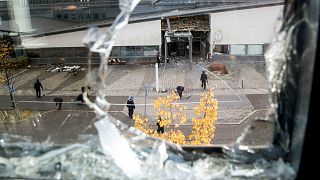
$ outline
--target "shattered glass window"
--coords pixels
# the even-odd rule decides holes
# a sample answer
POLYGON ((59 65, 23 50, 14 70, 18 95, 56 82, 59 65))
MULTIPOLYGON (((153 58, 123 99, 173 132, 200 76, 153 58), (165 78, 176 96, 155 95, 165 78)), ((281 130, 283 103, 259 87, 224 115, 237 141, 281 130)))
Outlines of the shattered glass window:
POLYGON ((307 123, 312 87, 318 35, 319 2, 315 0, 299 1, 268 0, 264 1, 248 0, 241 1, 171 0, 93 0, 83 1, 65 0, 53 1, 31 0, 6 0, 0 2, 0 141, 0 179, 294 179, 298 174, 307 123))

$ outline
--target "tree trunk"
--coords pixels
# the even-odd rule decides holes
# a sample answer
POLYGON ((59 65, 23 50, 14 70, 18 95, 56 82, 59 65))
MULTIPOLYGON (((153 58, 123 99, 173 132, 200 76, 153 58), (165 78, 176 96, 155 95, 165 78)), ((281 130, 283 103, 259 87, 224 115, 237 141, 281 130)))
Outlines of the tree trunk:
POLYGON ((10 97, 13 109, 15 109, 16 108, 14 100, 13 95, 14 94, 10 93, 10 97))
MULTIPOLYGON (((12 105, 12 108, 15 109, 16 108, 13 95, 10 91, 9 94, 10 92, 10 97, 12 105)), ((9 75, 7 70, 6 73, 5 71, 6 77, 7 86, 9 89, 10 81, 11 80, 9 75)))

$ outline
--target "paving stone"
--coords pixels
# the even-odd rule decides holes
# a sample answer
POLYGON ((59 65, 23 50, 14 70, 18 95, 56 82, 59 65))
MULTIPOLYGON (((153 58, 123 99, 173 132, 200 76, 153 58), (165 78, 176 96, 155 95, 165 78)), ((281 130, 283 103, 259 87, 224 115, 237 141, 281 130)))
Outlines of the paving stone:
MULTIPOLYGON (((159 74, 160 86, 167 89, 168 93, 159 93, 155 92, 155 69, 154 65, 129 65, 109 66, 107 73, 106 87, 105 91, 108 96, 123 97, 120 104, 125 104, 127 96, 135 96, 135 104, 142 104, 142 106, 138 106, 134 112, 144 114, 144 109, 145 84, 148 83, 147 98, 147 104, 152 104, 157 97, 169 95, 179 85, 184 86, 183 98, 179 102, 187 103, 194 102, 199 102, 200 96, 206 92, 201 88, 200 79, 201 72, 210 65, 210 62, 202 62, 190 68, 190 64, 168 64, 168 68, 165 70, 162 64, 159 68, 159 74)), ((218 75, 214 73, 207 72, 209 81, 208 88, 213 88, 215 96, 219 103, 219 111, 218 122, 223 123, 236 123, 252 112, 254 108, 245 94, 267 94, 267 81, 262 74, 264 65, 255 66, 255 64, 250 64, 242 62, 223 62, 228 68, 229 74, 225 75, 218 75), (242 89, 242 79, 245 83, 242 89)), ((46 72, 44 68, 31 68, 15 77, 17 88, 15 96, 26 95, 34 96, 35 94, 33 87, 34 80, 39 77, 44 87, 42 94, 53 96, 77 96, 81 92, 80 88, 86 84, 86 79, 84 74, 80 76, 71 76, 64 72, 46 72)), ((147 105, 147 115, 151 117, 154 116, 155 111, 151 105, 147 105)), ((194 104, 190 104, 187 111, 188 115, 192 118, 194 104)), ((90 95, 95 96, 95 87, 93 86, 90 95)), ((2 94, 6 94, 6 88, 2 87, 2 94)), ((126 106, 123 105, 122 112, 127 112, 126 106)))

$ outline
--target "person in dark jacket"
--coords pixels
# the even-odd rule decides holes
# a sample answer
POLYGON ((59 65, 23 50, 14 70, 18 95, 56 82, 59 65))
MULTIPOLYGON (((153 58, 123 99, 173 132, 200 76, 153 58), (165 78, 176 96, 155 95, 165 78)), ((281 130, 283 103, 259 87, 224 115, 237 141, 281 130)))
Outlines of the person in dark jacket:
POLYGON ((127 103, 128 113, 130 119, 132 119, 133 114, 135 107, 133 99, 133 96, 129 96, 127 103))
POLYGON ((158 134, 163 133, 164 133, 164 126, 161 126, 160 123, 162 121, 161 116, 158 116, 158 120, 156 126, 157 124, 157 132, 158 134))
POLYGON ((77 96, 77 101, 83 103, 85 102, 83 98, 83 93, 81 93, 81 94, 77 96))
MULTIPOLYGON (((77 101, 83 104, 85 102, 83 96, 84 92, 85 94, 86 88, 85 87, 81 87, 81 95, 80 93, 77 97, 77 101)), ((79 105, 79 104, 78 103, 78 105, 79 105)))
POLYGON ((184 91, 184 87, 182 86, 177 86, 176 90, 181 100, 182 96, 182 92, 184 91))
POLYGON ((160 66, 160 61, 161 63, 159 52, 158 52, 156 57, 157 59, 158 66, 160 66))
POLYGON ((202 72, 200 79, 201 83, 202 81, 201 87, 205 88, 203 89, 206 90, 206 83, 208 82, 208 78, 205 72, 206 71, 202 71, 202 72))
POLYGON ((39 98, 41 98, 41 89, 40 88, 44 89, 43 88, 43 87, 40 81, 38 80, 40 79, 37 79, 34 85, 34 89, 36 90, 36 96, 39 98))
POLYGON ((59 110, 61 110, 63 101, 63 98, 61 97, 54 97, 53 101, 56 102, 56 108, 59 110))

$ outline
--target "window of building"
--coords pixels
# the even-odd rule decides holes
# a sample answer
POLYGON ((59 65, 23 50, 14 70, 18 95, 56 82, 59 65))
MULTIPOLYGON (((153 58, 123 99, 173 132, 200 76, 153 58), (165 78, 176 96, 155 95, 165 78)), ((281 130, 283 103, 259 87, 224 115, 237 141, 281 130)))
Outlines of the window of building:
POLYGON ((113 57, 120 57, 121 55, 120 51, 121 53, 121 47, 117 46, 114 46, 111 52, 110 56, 113 57))
POLYGON ((155 56, 159 50, 159 47, 157 46, 144 46, 143 48, 144 54, 142 55, 147 56, 155 56))
POLYGON ((87 48, 81 47, 77 47, 75 48, 74 49, 75 53, 75 57, 88 57, 89 56, 89 52, 87 48))
POLYGON ((71 14, 71 19, 73 19, 74 21, 75 17, 75 13, 73 11, 71 14))
POLYGON ((69 15, 68 14, 64 14, 63 18, 64 16, 64 19, 68 19, 69 15))
POLYGON ((143 46, 136 46, 135 49, 135 56, 144 56, 144 51, 143 46))
POLYGON ((246 45, 230 45, 230 54, 233 55, 245 55, 246 53, 246 45))
POLYGON ((263 53, 263 45, 247 45, 247 54, 250 55, 262 55, 263 53))
POLYGON ((121 50, 120 55, 123 57, 135 56, 135 46, 124 46, 126 47, 121 47, 121 50))
POLYGON ((40 58, 40 50, 38 49, 27 49, 26 52, 28 57, 31 58, 40 58))
POLYGON ((213 53, 214 52, 223 53, 224 54, 228 54, 229 49, 229 45, 214 45, 213 53))
POLYGON ((43 58, 54 58, 58 57, 58 52, 56 48, 43 48, 45 49, 40 49, 40 57, 43 58))
POLYGON ((75 57, 74 48, 69 48, 63 47, 65 48, 57 48, 58 50, 58 56, 60 57, 64 57, 69 58, 67 57, 71 58, 69 57, 75 57))
POLYGON ((90 20, 91 18, 91 13, 89 9, 86 15, 86 20, 90 20))
POLYGON ((97 13, 93 13, 93 18, 95 19, 99 19, 99 14, 97 13))
MULTIPOLYGON (((230 45, 229 54, 234 55, 262 55, 263 53, 263 45, 257 44, 251 44, 247 45, 230 45)), ((219 46, 214 49, 218 51, 214 51, 216 52, 219 52, 220 50, 220 46, 219 46)))

